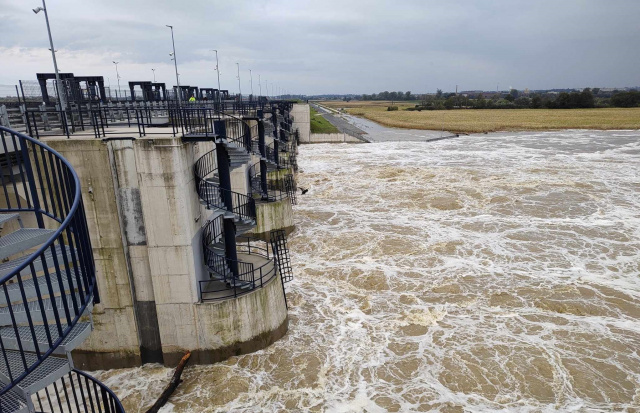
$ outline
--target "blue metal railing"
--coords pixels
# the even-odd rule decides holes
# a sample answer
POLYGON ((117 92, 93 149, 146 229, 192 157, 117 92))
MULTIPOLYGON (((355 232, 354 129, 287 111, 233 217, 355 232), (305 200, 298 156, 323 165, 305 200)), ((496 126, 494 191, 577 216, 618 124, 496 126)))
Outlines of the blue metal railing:
POLYGON ((75 412, 96 413, 100 412, 109 413, 124 413, 125 411, 118 397, 105 385, 87 373, 75 369, 51 385, 37 393, 34 397, 36 401, 33 405, 41 412, 60 413, 75 412))
POLYGON ((9 321, 3 324, 13 328, 13 346, 18 348, 10 354, 19 353, 19 363, 9 363, 6 340, 0 335, 0 347, 8 381, 0 390, 0 396, 4 395, 30 374, 56 350, 85 313, 99 300, 96 284, 94 261, 81 193, 79 178, 70 163, 57 152, 33 138, 4 127, 0 127, 0 146, 4 162, 0 177, 2 188, 0 213, 20 213, 23 220, 33 220, 38 229, 51 229, 49 237, 33 253, 3 264, 0 282, 0 295, 4 300, 2 312, 9 321), (44 336, 38 336, 36 330, 44 330, 44 336))

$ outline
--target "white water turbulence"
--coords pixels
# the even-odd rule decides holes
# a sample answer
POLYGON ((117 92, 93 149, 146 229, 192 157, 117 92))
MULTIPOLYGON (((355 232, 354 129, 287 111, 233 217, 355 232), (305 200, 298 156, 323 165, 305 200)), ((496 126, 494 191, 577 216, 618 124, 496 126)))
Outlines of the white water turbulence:
MULTIPOLYGON (((583 411, 637 411, 640 407, 640 138, 639 132, 569 131, 471 136, 435 142, 392 142, 369 144, 308 145, 300 147, 298 186, 310 189, 295 208, 297 230, 289 239, 295 279, 288 287, 290 322, 288 336, 264 350, 210 366, 193 366, 185 370, 184 381, 163 412, 268 412, 291 411, 344 412, 500 411, 519 412, 583 411)), ((122 398, 130 412, 143 411, 159 393, 172 370, 154 366, 97 374, 122 398)))

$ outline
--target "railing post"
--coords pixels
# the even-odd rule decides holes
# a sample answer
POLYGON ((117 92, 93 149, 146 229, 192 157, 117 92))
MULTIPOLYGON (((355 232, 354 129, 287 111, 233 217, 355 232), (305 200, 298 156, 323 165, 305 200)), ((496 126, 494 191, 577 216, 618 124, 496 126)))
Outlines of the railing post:
POLYGON ((227 262, 232 273, 235 279, 239 276, 239 273, 237 257, 237 249, 235 240, 236 232, 235 225, 232 218, 225 218, 223 222, 225 245, 225 255, 227 259, 227 262))
POLYGON ((28 141, 24 139, 20 139, 21 152, 23 160, 22 160, 30 190, 31 194, 31 198, 36 217, 37 222, 39 228, 45 228, 42 212, 40 207, 39 198, 36 185, 28 149, 27 144, 28 141))
POLYGON ((221 143, 216 143, 216 157, 218 169, 220 187, 222 190, 222 200, 228 210, 232 212, 234 207, 233 202, 231 188, 231 183, 229 165, 229 156, 226 147, 221 143))
POLYGON ((273 142, 274 142, 274 155, 275 163, 277 164, 278 168, 280 167, 279 158, 279 142, 276 138, 273 142))
POLYGON ((259 152, 262 157, 266 157, 265 138, 265 133, 264 120, 259 118, 258 123, 258 133, 259 141, 258 139, 259 147, 259 152))
POLYGON ((260 180, 261 190, 263 194, 268 195, 267 174, 267 164, 265 160, 260 160, 260 180))

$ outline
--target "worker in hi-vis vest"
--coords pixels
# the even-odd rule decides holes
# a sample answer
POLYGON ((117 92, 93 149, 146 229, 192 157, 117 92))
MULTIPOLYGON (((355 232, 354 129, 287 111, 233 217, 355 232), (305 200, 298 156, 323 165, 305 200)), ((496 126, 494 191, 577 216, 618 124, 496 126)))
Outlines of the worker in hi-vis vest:
POLYGON ((193 95, 189 98, 189 102, 191 103, 196 102, 196 100, 194 96, 193 95))

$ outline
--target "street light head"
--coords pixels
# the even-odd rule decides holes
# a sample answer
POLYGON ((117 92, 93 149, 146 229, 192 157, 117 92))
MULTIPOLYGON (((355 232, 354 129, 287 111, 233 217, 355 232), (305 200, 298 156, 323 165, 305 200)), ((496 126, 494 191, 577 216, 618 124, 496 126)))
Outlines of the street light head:
POLYGON ((39 7, 32 9, 35 14, 37 14, 41 11, 42 11, 46 10, 42 7, 39 7))
POLYGON ((111 62, 115 64, 117 64, 115 65, 119 64, 119 62, 113 61, 111 62))
POLYGON ((167 25, 165 26, 172 29, 174 27, 170 25, 167 25))

